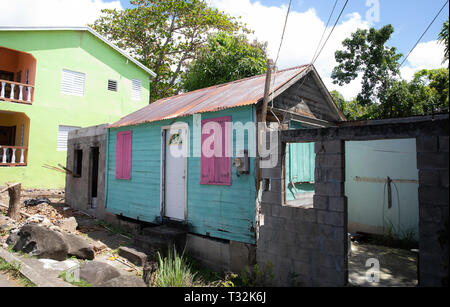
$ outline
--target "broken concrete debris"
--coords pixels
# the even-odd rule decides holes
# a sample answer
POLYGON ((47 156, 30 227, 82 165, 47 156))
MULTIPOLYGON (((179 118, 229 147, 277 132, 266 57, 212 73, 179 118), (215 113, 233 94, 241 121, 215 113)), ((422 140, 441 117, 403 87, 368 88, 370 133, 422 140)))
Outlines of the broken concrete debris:
POLYGON ((14 250, 18 252, 26 253, 32 256, 35 256, 39 258, 47 258, 62 261, 66 259, 69 249, 68 245, 61 234, 45 227, 29 224, 24 226, 23 226, 17 234, 19 238, 17 242, 14 246, 14 250))
POLYGON ((107 281, 120 276, 121 275, 118 269, 106 263, 98 261, 86 261, 80 265, 79 278, 85 281, 94 286, 98 286, 103 283, 107 281))
POLYGON ((57 226, 61 229, 68 232, 73 233, 77 229, 78 225, 77 221, 76 221, 75 217, 68 217, 70 218, 65 218, 61 220, 56 221, 55 224, 57 226))
POLYGON ((120 256, 126 259, 132 263, 139 266, 144 266, 147 260, 147 256, 145 253, 137 251, 136 249, 128 247, 121 246, 118 251, 119 255, 120 256))
POLYGON ((98 287, 147 287, 147 286, 142 279, 136 276, 128 275, 121 275, 121 276, 113 278, 102 283, 98 284, 98 287))

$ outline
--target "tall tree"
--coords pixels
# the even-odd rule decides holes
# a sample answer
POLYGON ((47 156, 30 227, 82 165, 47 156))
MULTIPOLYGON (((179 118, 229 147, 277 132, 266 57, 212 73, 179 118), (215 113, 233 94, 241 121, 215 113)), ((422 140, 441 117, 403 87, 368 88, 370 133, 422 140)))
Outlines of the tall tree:
POLYGON ((150 102, 178 93, 179 89, 179 79, 183 69, 187 62, 195 58, 198 50, 207 41, 207 34, 213 31, 222 31, 234 33, 240 30, 246 32, 248 31, 242 23, 226 14, 210 7, 205 0, 131 0, 132 8, 121 11, 108 9, 102 10, 103 15, 91 25, 94 29, 114 42, 120 47, 128 51, 143 64, 153 70, 157 75, 150 84, 150 102))
MULTIPOLYGON (((384 104, 388 104, 393 103, 393 101, 385 99, 394 82, 399 79, 399 70, 400 66, 398 62, 402 56, 395 47, 389 47, 385 45, 394 31, 393 25, 387 25, 378 30, 374 28, 367 30, 359 29, 348 38, 343 41, 344 50, 336 51, 335 56, 338 65, 334 68, 331 76, 334 83, 342 86, 349 83, 362 74, 362 89, 356 98, 357 102, 363 106, 368 106, 379 103, 384 104)), ((391 117, 395 114, 388 113, 393 110, 393 106, 385 105, 383 117, 391 117)))
POLYGON ((442 63, 444 64, 445 62, 449 60, 449 20, 447 19, 448 20, 444 22, 442 29, 438 36, 438 40, 443 44, 444 44, 445 48, 444 58, 442 63))
POLYGON ((228 82, 256 75, 265 73, 267 57, 266 50, 267 44, 256 41, 250 43, 245 35, 235 35, 223 32, 219 32, 209 36, 207 44, 198 51, 199 56, 188 65, 186 72, 182 78, 183 90, 190 91, 214 85, 228 82))

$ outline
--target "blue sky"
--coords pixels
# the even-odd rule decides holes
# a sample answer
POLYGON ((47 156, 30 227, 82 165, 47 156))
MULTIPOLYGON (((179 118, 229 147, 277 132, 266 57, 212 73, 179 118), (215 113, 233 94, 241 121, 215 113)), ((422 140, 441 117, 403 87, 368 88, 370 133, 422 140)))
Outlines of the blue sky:
MULTIPOLYGON (((444 0, 380 0, 380 21, 373 25, 378 28, 387 24, 393 24, 395 32, 389 44, 398 48, 400 52, 406 55, 429 24, 445 2, 444 0)), ((315 9, 319 18, 326 22, 334 4, 334 0, 293 0, 291 10, 296 11, 305 11, 311 8, 315 9)), ((435 40, 442 27, 443 22, 448 19, 448 4, 421 41, 428 41, 435 40)), ((368 7, 365 0, 349 0, 344 13, 357 12, 363 17, 367 13, 368 7)), ((266 6, 274 6, 278 7, 289 4, 289 0, 265 0, 253 1, 250 2, 259 2, 266 6)), ((333 16, 337 17, 340 9, 344 4, 345 0, 340 0, 333 16)), ((124 8, 131 7, 129 0, 119 0, 124 8)))
MULTIPOLYGON (((340 21, 320 56, 314 64, 329 90, 337 89, 349 100, 360 91, 361 83, 360 78, 342 88, 334 85, 330 76, 335 63, 334 52, 342 48, 341 42, 358 28, 381 27, 387 24, 392 24, 396 30, 388 45, 397 47, 398 51, 406 55, 445 2, 445 0, 350 0, 340 21), (375 2, 379 4, 379 22, 373 22, 366 14, 375 2), (372 3, 367 7, 366 2, 372 3)), ((82 26, 94 22, 100 15, 101 8, 125 9, 131 6, 128 0, 15 0, 0 9, 0 26, 82 26)), ((277 67, 281 69, 309 63, 325 28, 326 22, 335 0, 293 0, 285 35, 277 67)), ((206 0, 213 6, 235 17, 240 16, 250 29, 255 31, 252 39, 268 42, 268 56, 274 60, 276 57, 289 0, 206 0)), ((437 36, 441 29, 443 22, 448 19, 448 4, 441 14, 401 69, 402 77, 409 81, 419 69, 432 69, 447 66, 442 64, 443 46, 437 42, 437 36)), ((331 26, 346 0, 339 0, 338 5, 331 23, 327 30, 331 32, 331 26)))

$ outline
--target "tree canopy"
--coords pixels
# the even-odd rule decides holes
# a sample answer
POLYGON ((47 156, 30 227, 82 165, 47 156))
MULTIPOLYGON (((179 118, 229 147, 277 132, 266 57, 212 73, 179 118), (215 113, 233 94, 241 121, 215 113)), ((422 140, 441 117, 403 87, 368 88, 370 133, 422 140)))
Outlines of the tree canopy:
POLYGON ((131 0, 132 8, 120 11, 108 9, 102 10, 102 16, 91 25, 94 29, 115 43, 121 48, 128 51, 142 63, 156 73, 156 77, 152 81, 150 85, 150 100, 154 101, 178 93, 180 89, 179 80, 184 67, 190 60, 195 59, 199 49, 207 41, 208 33, 215 31, 223 31, 229 33, 235 33, 239 31, 248 32, 245 26, 236 19, 216 9, 212 8, 203 0, 131 0))
POLYGON ((353 101, 345 101, 342 96, 336 92, 332 94, 338 104, 348 119, 372 119, 402 117, 435 113, 448 111, 449 102, 448 100, 449 70, 445 68, 430 70, 423 70, 416 72, 413 79, 409 82, 401 78, 399 60, 402 56, 394 47, 385 46, 394 31, 392 25, 387 25, 378 30, 373 28, 366 30, 359 29, 343 42, 344 49, 336 51, 335 56, 338 65, 334 68, 332 73, 333 83, 341 85, 347 84, 362 75, 362 90, 353 101))
POLYGON ((267 56, 266 51, 267 44, 254 41, 250 43, 245 35, 235 35, 224 32, 210 34, 207 44, 198 50, 198 57, 189 64, 182 78, 182 85, 184 90, 189 91, 224 83, 256 75, 265 73, 266 69, 267 56))
POLYGON ((447 19, 448 20, 444 22, 441 32, 439 33, 438 40, 445 46, 445 50, 444 54, 443 63, 444 63, 449 60, 449 20, 447 19))

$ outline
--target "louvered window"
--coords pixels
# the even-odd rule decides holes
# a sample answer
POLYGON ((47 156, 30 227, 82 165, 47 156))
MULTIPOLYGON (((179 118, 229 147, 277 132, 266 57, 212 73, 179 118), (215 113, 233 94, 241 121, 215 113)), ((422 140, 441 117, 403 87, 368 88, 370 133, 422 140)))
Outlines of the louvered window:
POLYGON ((78 96, 84 96, 85 76, 85 74, 80 72, 71 71, 69 70, 63 69, 62 71, 61 88, 61 92, 62 94, 78 96))
POLYGON ((215 185, 231 185, 231 174, 230 143, 231 145, 230 131, 227 127, 227 123, 231 123, 231 116, 225 116, 225 117, 202 120, 201 150, 201 177, 200 184, 215 185))
POLYGON ((113 80, 108 80, 108 89, 109 91, 113 91, 117 92, 117 81, 113 80))
POLYGON ((135 79, 133 79, 132 82, 132 99, 136 101, 140 101, 141 99, 141 91, 142 85, 141 80, 135 79))
POLYGON ((58 130, 57 147, 57 151, 67 151, 67 147, 68 135, 70 131, 75 130, 80 128, 82 127, 72 126, 68 126, 60 125, 58 130))

